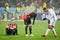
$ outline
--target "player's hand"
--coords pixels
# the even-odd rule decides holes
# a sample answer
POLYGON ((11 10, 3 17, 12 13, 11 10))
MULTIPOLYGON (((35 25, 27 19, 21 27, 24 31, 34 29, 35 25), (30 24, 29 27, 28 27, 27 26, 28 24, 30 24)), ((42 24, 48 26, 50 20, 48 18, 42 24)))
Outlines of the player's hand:
POLYGON ((34 25, 34 23, 31 24, 34 25))
POLYGON ((46 18, 43 18, 43 20, 46 20, 46 18))

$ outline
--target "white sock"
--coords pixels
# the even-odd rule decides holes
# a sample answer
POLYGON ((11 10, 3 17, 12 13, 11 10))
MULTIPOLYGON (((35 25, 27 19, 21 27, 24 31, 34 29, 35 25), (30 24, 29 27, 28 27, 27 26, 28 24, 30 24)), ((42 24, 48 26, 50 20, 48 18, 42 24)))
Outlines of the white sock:
POLYGON ((48 34, 51 29, 47 29, 46 33, 45 34, 45 35, 49 35, 48 34))
POLYGON ((52 30, 53 31, 55 35, 57 35, 55 29, 53 27, 52 30))

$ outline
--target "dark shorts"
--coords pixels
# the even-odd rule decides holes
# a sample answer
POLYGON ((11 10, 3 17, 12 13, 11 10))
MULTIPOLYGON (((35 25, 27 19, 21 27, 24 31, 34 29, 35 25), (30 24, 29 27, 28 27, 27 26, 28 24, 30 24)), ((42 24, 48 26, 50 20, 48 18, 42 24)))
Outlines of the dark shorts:
POLYGON ((6 28, 6 35, 13 35, 17 34, 17 29, 16 28, 14 29, 10 29, 6 28))
POLYGON ((48 20, 48 24, 50 24, 50 20, 48 20))
POLYGON ((26 18, 28 19, 24 20, 24 24, 26 25, 31 24, 31 19, 30 18, 26 18))

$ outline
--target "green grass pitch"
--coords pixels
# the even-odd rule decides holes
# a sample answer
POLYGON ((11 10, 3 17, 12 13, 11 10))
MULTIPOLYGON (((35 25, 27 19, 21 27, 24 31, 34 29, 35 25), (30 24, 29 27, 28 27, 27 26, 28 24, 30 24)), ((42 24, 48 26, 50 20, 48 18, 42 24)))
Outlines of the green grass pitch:
POLYGON ((47 21, 37 21, 36 20, 35 25, 32 26, 32 28, 34 36, 32 37, 28 36, 27 38, 25 35, 25 29, 24 31, 25 26, 23 22, 19 21, 14 21, 17 23, 18 27, 18 35, 12 36, 13 35, 9 36, 7 36, 5 35, 5 31, 6 25, 10 22, 8 21, 0 21, 0 40, 60 40, 60 21, 57 21, 56 24, 55 28, 58 35, 58 37, 56 38, 54 37, 52 31, 50 31, 48 36, 46 37, 41 37, 41 35, 45 33, 48 25, 47 26, 47 21))

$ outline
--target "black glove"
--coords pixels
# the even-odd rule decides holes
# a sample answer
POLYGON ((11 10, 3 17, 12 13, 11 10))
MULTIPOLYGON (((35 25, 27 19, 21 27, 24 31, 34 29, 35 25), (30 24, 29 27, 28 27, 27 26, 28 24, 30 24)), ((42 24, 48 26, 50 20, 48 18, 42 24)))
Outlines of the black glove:
POLYGON ((43 20, 46 20, 46 18, 43 18, 43 20))

